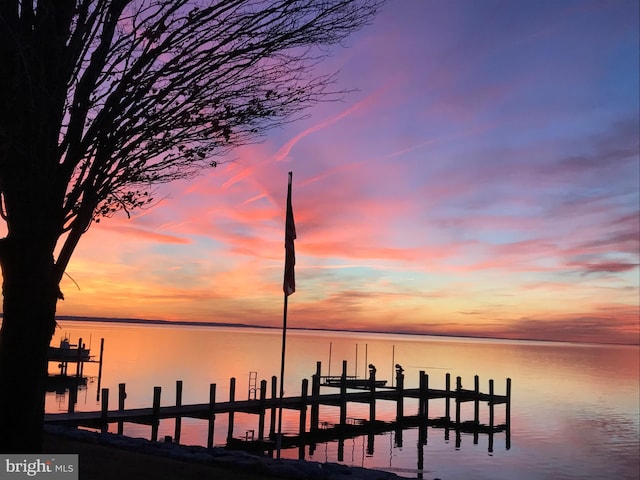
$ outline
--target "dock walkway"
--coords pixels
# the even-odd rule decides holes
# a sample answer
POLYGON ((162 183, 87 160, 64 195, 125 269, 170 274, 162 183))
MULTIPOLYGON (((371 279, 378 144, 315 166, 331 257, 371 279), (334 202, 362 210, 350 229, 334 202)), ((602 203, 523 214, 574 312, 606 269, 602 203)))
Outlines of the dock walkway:
POLYGON ((488 432, 510 431, 511 379, 506 380, 506 394, 495 395, 493 379, 489 381, 489 393, 480 392, 478 375, 474 379, 474 390, 463 389, 460 376, 456 380, 456 387, 452 389, 450 374, 446 374, 446 389, 429 389, 429 377, 424 371, 420 371, 419 388, 404 388, 404 373, 399 365, 396 372, 396 386, 379 388, 375 376, 375 368, 370 371, 368 390, 363 391, 364 383, 355 388, 350 388, 344 360, 341 383, 321 386, 340 388, 338 393, 319 393, 322 381, 320 373, 321 365, 318 361, 316 373, 312 377, 311 394, 307 378, 302 381, 301 396, 277 398, 277 378, 272 376, 271 397, 267 399, 267 380, 261 380, 258 399, 235 400, 235 378, 230 379, 229 401, 216 402, 216 384, 210 384, 209 403, 182 405, 182 381, 176 382, 176 403, 171 406, 160 406, 161 387, 154 387, 153 407, 125 409, 125 384, 119 384, 118 409, 109 409, 109 389, 102 389, 102 407, 100 411, 45 414, 45 422, 51 424, 106 429, 109 423, 118 423, 118 430, 121 434, 124 422, 152 425, 151 439, 156 441, 160 419, 176 418, 175 442, 179 442, 181 417, 209 420, 208 447, 213 446, 213 429, 216 415, 227 414, 229 418, 227 439, 230 444, 233 440, 234 413, 249 413, 258 415, 259 423, 257 430, 258 441, 264 442, 265 436, 265 417, 268 411, 271 416, 269 438, 273 438, 275 431, 275 416, 278 408, 300 411, 300 423, 299 434, 294 438, 289 438, 288 444, 311 443, 320 438, 330 438, 365 429, 371 432, 373 428, 387 430, 414 422, 435 426, 445 426, 459 431, 488 432), (376 417, 376 403, 381 400, 396 402, 396 422, 380 422, 376 417), (349 403, 369 403, 369 418, 353 424, 347 417, 349 403), (320 422, 319 410, 320 406, 336 406, 340 408, 339 422, 327 431, 327 422, 320 422), (429 419, 429 402, 439 399, 445 400, 445 417, 429 419), (465 402, 474 402, 474 420, 461 422, 460 405, 465 402), (506 404, 506 424, 494 426, 494 405, 506 404), (404 416, 404 399, 418 399, 418 411, 416 416, 404 416), (479 405, 486 402, 489 407, 489 425, 481 425, 479 421, 479 405), (455 402, 455 421, 451 416, 451 401, 455 402), (309 408, 311 412, 308 432, 307 427, 307 412, 309 408))

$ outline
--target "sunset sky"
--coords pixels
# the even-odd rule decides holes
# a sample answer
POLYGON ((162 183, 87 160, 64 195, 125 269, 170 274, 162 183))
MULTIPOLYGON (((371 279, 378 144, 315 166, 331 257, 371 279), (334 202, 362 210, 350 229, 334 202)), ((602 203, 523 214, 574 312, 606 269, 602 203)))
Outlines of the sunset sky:
POLYGON ((229 161, 190 182, 179 182, 157 188, 158 205, 127 218, 123 215, 95 224, 81 242, 67 270, 80 289, 67 277, 61 286, 66 298, 57 308, 60 315, 190 320, 278 326, 282 323, 285 203, 288 171, 293 171, 293 203, 297 232, 296 292, 289 298, 289 326, 542 339, 639 343, 639 9, 637 0, 591 1, 397 1, 388 3, 373 24, 351 37, 348 49, 338 49, 320 68, 339 72, 338 89, 358 89, 341 102, 321 104, 308 111, 310 117, 269 133, 264 142, 235 151, 229 161))

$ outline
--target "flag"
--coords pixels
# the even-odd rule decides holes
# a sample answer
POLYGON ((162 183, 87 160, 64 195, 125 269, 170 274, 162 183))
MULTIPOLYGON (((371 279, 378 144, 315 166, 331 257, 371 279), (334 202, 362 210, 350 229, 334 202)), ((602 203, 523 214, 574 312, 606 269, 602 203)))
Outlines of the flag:
POLYGON ((285 264, 283 290, 286 296, 287 296, 295 292, 295 274, 294 270, 295 262, 295 256, 294 241, 296 238, 296 233, 293 214, 291 198, 292 186, 292 172, 289 172, 288 183, 287 205, 286 212, 285 243, 285 264))

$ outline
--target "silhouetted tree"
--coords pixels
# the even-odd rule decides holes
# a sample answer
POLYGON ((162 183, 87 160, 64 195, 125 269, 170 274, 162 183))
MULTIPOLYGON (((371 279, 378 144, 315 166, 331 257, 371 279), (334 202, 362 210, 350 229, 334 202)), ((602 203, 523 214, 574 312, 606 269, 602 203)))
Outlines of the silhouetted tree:
POLYGON ((47 347, 54 332, 56 303, 63 296, 58 286, 77 243, 93 222, 119 211, 129 212, 150 202, 149 185, 191 177, 234 147, 255 140, 268 129, 294 119, 311 103, 334 98, 342 92, 332 91, 333 75, 314 74, 314 66, 329 54, 326 46, 339 43, 355 30, 371 21, 382 1, 378 0, 1 0, 0 13, 0 212, 9 232, 0 242, 4 302, 0 349, 0 450, 26 452, 41 449, 47 347))

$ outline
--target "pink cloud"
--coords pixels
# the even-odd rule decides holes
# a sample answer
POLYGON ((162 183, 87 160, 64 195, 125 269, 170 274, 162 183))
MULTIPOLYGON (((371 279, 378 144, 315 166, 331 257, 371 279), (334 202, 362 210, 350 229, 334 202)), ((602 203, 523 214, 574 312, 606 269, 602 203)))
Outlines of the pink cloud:
POLYGON ((606 272, 610 273, 631 271, 637 268, 640 264, 636 263, 620 262, 600 262, 598 263, 588 263, 580 266, 585 270, 585 273, 591 273, 606 272))
POLYGON ((120 225, 109 224, 102 227, 105 230, 109 230, 122 235, 136 237, 143 240, 155 243, 187 244, 191 243, 190 239, 173 235, 165 234, 147 230, 146 229, 130 225, 118 224, 120 225))

